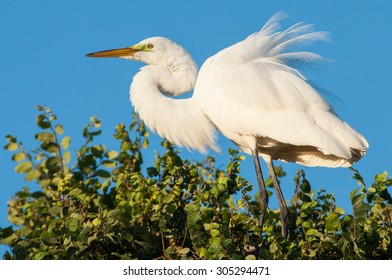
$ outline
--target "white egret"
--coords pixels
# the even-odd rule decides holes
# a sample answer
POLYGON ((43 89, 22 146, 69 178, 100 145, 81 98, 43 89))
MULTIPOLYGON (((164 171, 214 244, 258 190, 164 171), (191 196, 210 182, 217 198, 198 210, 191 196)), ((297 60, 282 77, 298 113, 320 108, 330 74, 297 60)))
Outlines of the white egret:
POLYGON ((278 32, 279 22, 284 14, 278 13, 269 20, 260 31, 210 57, 202 66, 198 74, 196 64, 187 51, 177 44, 164 37, 148 38, 133 46, 88 54, 89 57, 116 57, 148 63, 134 77, 130 89, 130 99, 136 111, 150 129, 177 145, 205 153, 209 149, 218 150, 216 143, 216 130, 232 141, 246 153, 252 155, 257 176, 262 208, 259 222, 262 227, 268 203, 268 197, 260 166, 259 155, 266 161, 279 202, 282 236, 287 237, 289 223, 287 207, 274 170, 273 160, 293 162, 306 166, 349 167, 364 155, 368 146, 366 139, 338 117, 334 110, 300 72, 293 66, 299 63, 310 63, 324 59, 315 53, 299 51, 287 51, 288 47, 326 39, 326 33, 313 31, 311 25, 297 23, 285 30, 278 32), (192 98, 182 99, 170 98, 194 89, 192 98))

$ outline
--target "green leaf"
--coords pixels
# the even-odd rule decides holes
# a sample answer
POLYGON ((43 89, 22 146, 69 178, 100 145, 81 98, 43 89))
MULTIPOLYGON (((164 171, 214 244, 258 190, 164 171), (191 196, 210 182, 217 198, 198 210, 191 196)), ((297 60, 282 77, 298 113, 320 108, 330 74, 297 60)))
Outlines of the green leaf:
POLYGON ((111 173, 105 170, 101 169, 100 169, 96 171, 96 175, 101 178, 106 179, 112 178, 111 177, 111 173))
POLYGON ((363 193, 361 194, 356 195, 352 198, 352 202, 351 200, 353 206, 354 206, 358 204, 362 203, 366 195, 366 194, 363 193))
POLYGON ((233 195, 230 195, 229 199, 228 200, 228 205, 231 209, 236 210, 236 206, 233 200, 233 195))
POLYGON ((63 137, 60 144, 64 149, 68 149, 68 148, 70 144, 70 136, 67 136, 63 137))
POLYGON ((15 242, 19 239, 19 236, 15 233, 13 233, 13 234, 4 238, 1 238, 0 241, 1 244, 9 246, 13 246, 15 242))
POLYGON ((375 193, 376 191, 377 190, 373 187, 371 187, 367 190, 371 193, 375 193))
POLYGON ((354 213, 358 214, 361 213, 366 213, 370 208, 370 204, 366 203, 357 203, 354 207, 354 213))
POLYGON ((306 231, 306 235, 308 236, 315 235, 313 234, 317 231, 316 230, 312 228, 313 229, 310 229, 306 231))
POLYGON ((354 189, 352 192, 351 190, 349 197, 350 195, 350 198, 351 202, 356 195, 358 191, 358 188, 354 189))
POLYGON ((91 227, 87 226, 85 227, 80 231, 79 236, 82 240, 84 240, 87 234, 91 231, 91 227))
POLYGON ((308 209, 309 208, 313 208, 317 206, 317 202, 316 201, 312 201, 310 202, 304 202, 301 207, 302 212, 303 211, 308 209))
POLYGON ((51 182, 51 179, 49 178, 43 178, 38 181, 38 182, 41 188, 45 188, 49 186, 51 182))
POLYGON ((274 242, 270 244, 269 249, 270 252, 273 253, 277 252, 279 248, 276 243, 277 242, 274 242))
POLYGON ((59 145, 55 142, 50 142, 44 141, 46 142, 43 142, 40 146, 43 150, 48 152, 51 153, 57 153, 59 150, 59 145))
POLYGON ((220 243, 221 242, 221 238, 219 237, 211 237, 209 240, 210 247, 208 249, 209 252, 213 253, 217 253, 221 251, 222 249, 222 247, 220 243))
POLYGON ((337 213, 338 214, 343 215, 345 212, 346 211, 342 208, 335 206, 333 210, 333 212, 337 213))
POLYGON ((64 131, 63 126, 60 124, 59 124, 55 126, 55 130, 57 134, 62 135, 64 131))
POLYGON ((62 212, 62 207, 58 206, 59 205, 55 205, 49 209, 49 213, 54 216, 59 216, 62 212))
POLYGON ((94 226, 98 226, 102 224, 102 222, 99 218, 95 218, 92 222, 92 223, 94 226))
POLYGON ((19 147, 17 143, 11 142, 13 143, 8 143, 8 144, 4 146, 4 150, 5 149, 9 151, 14 151, 18 149, 19 147))
POLYGON ((327 216, 327 217, 325 225, 325 229, 329 231, 332 231, 337 230, 340 225, 341 221, 339 219, 340 215, 336 213, 332 212, 327 216))
POLYGON ((105 160, 101 162, 102 165, 107 168, 113 168, 117 166, 117 163, 115 161, 109 160, 105 160))
POLYGON ((55 139, 55 137, 53 133, 49 132, 40 132, 35 135, 35 139, 41 142, 54 141, 55 139))
POLYGON ((12 160, 18 162, 23 160, 27 158, 26 157, 25 153, 21 152, 19 153, 17 153, 12 156, 12 160))
POLYGON ((38 179, 41 175, 41 172, 40 171, 36 169, 33 169, 28 172, 27 173, 25 179, 27 181, 34 181, 38 179))
POLYGON ((217 223, 206 223, 205 222, 204 227, 206 230, 219 229, 220 225, 217 223))
POLYGON ((107 153, 107 157, 110 159, 113 159, 117 157, 118 156, 118 152, 116 151, 111 151, 107 153))
POLYGON ((75 232, 78 228, 78 220, 76 219, 73 219, 69 220, 67 224, 68 224, 68 227, 71 232, 75 232))
POLYGON ((48 254, 48 252, 42 251, 40 251, 33 255, 32 259, 35 260, 41 260, 45 258, 48 254))
POLYGON ((196 204, 190 204, 186 205, 185 210, 188 214, 198 213, 197 212, 199 211, 200 207, 200 205, 199 205, 195 203, 196 204))
POLYGON ((65 151, 63 155, 63 157, 65 161, 67 164, 70 163, 71 159, 71 155, 70 151, 65 151))
POLYGON ((311 227, 311 223, 309 221, 305 221, 302 223, 302 227, 307 230, 308 229, 311 227))
POLYGON ((32 167, 33 167, 31 162, 23 162, 19 164, 15 167, 15 171, 18 173, 22 174, 26 173, 32 169, 32 167))
POLYGON ((303 192, 308 193, 311 191, 311 187, 309 182, 305 179, 304 178, 300 187, 303 192))
POLYGON ((17 230, 18 234, 19 237, 22 238, 26 237, 27 236, 31 233, 32 233, 32 229, 30 227, 26 226, 23 226, 21 227, 17 230))
POLYGON ((43 129, 46 129, 50 127, 51 125, 50 121, 48 119, 44 114, 41 114, 37 116, 37 120, 36 122, 39 127, 43 129))
POLYGON ((57 243, 57 238, 51 233, 47 231, 43 231, 40 235, 40 239, 43 241, 44 241, 45 244, 49 245, 53 245, 57 243))
POLYGON ((100 158, 102 155, 104 151, 104 147, 101 145, 96 145, 92 147, 91 150, 94 156, 98 158, 100 158))
POLYGON ((204 247, 200 247, 202 248, 198 248, 197 251, 198 255, 202 258, 208 258, 209 254, 208 250, 204 247))
POLYGON ((14 231, 12 226, 9 226, 5 228, 0 228, 0 239, 8 237, 12 235, 13 233, 14 235, 14 231))
POLYGON ((177 209, 177 206, 174 204, 168 204, 165 208, 167 213, 173 214, 177 209))
POLYGON ((61 170, 60 164, 60 160, 59 157, 55 156, 46 160, 45 165, 46 168, 52 173, 53 173, 57 172, 61 170))

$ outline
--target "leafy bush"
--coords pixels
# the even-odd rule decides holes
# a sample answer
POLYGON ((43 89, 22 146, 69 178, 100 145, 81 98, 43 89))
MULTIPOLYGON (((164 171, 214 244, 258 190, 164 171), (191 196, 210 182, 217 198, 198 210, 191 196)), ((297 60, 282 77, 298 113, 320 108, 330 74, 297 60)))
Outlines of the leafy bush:
MULTIPOLYGON (((3 259, 391 259, 392 253, 391 197, 387 189, 392 183, 386 172, 377 175, 373 184, 367 188, 358 172, 353 169, 355 179, 360 183, 360 187, 351 192, 352 214, 335 205, 334 197, 323 190, 313 191, 303 171, 299 170, 294 178, 295 193, 289 205, 290 219, 289 236, 287 240, 280 236, 279 210, 267 210, 262 236, 258 223, 259 207, 258 199, 253 197, 253 186, 245 179, 240 176, 240 164, 243 158, 237 151, 229 150, 230 158, 225 170, 217 169, 211 156, 200 162, 191 162, 180 157, 180 153, 167 141, 162 142, 165 152, 161 154, 157 153, 153 166, 143 169, 142 151, 148 147, 148 135, 144 125, 136 116, 129 128, 122 124, 117 125, 113 137, 119 141, 119 151, 110 151, 104 145, 96 144, 95 139, 101 133, 99 120, 92 117, 82 132, 86 142, 76 152, 75 159, 71 161, 70 136, 63 136, 63 128, 49 108, 38 106, 37 125, 43 130, 34 136, 40 143, 40 147, 28 152, 16 137, 8 135, 6 149, 14 152, 12 158, 17 164, 15 171, 25 176, 25 180, 39 185, 40 190, 32 192, 25 186, 9 203, 9 220, 14 226, 0 228, 0 243, 10 246, 10 251, 5 253, 3 259)), ((279 177, 286 175, 279 166, 276 171, 279 177)), ((267 179, 267 184, 272 188, 271 180, 267 179)))

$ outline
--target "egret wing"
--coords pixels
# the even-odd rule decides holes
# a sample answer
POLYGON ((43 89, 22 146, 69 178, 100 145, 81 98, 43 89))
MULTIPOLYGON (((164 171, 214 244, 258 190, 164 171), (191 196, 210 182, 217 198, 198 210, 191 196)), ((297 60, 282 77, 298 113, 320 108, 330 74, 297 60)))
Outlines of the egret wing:
MULTIPOLYGON (((304 44, 317 40, 326 39, 326 33, 312 31, 311 26, 299 23, 281 32, 276 32, 281 13, 268 21, 261 31, 251 35, 243 41, 223 50, 207 60, 200 70, 195 89, 194 98, 219 130, 243 149, 248 152, 253 149, 246 140, 251 136, 257 137, 259 149, 278 151, 280 145, 283 150, 289 146, 293 149, 304 151, 303 147, 310 147, 326 155, 333 155, 350 161, 353 157, 353 150, 365 151, 368 145, 365 139, 337 116, 333 109, 293 65, 297 63, 307 63, 323 59, 319 55, 307 52, 285 52, 287 48, 299 43, 304 44)), ((290 160, 292 159, 281 154, 279 159, 290 160)))

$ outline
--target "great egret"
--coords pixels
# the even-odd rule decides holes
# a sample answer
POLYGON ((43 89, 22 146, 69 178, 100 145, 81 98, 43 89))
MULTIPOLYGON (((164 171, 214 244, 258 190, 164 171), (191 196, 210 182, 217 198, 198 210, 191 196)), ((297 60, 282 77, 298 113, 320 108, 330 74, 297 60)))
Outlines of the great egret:
POLYGON ((259 222, 262 228, 268 201, 268 197, 260 166, 259 155, 266 161, 279 202, 282 235, 286 237, 288 233, 289 218, 286 204, 274 171, 273 160, 293 162, 306 166, 349 167, 364 155, 368 145, 366 139, 338 117, 334 110, 298 70, 293 66, 300 62, 307 64, 324 59, 315 53, 298 51, 290 52, 286 48, 299 44, 304 44, 328 38, 326 33, 312 31, 312 25, 298 23, 282 31, 277 31, 283 13, 278 13, 271 18, 260 31, 210 57, 203 65, 198 74, 196 64, 187 51, 177 44, 164 37, 148 38, 133 46, 119 49, 90 53, 88 57, 116 57, 148 63, 134 77, 130 89, 130 99, 136 111, 150 129, 177 145, 196 150, 205 153, 208 147, 218 151, 216 144, 216 129, 232 141, 245 152, 252 155, 257 176, 262 208, 259 222), (182 99, 170 98, 194 89, 192 98, 182 99))

